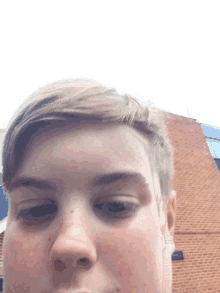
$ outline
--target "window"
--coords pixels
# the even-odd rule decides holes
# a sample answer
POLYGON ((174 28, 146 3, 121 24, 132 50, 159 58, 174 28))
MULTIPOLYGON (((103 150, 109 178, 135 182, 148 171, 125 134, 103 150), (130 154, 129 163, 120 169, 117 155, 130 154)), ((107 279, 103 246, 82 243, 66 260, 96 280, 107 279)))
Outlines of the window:
POLYGON ((220 159, 215 159, 217 165, 219 170, 220 170, 220 159))
POLYGON ((201 125, 208 145, 211 153, 214 159, 219 170, 220 170, 220 129, 215 127, 208 126, 208 125, 203 124, 201 125))

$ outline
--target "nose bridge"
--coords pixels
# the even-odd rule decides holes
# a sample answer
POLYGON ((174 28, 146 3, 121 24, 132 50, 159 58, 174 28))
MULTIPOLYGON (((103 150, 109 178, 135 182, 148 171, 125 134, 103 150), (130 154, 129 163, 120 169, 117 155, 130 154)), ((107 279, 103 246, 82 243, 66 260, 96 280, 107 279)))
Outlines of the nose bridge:
POLYGON ((77 205, 74 207, 68 206, 64 213, 60 218, 60 222, 59 231, 56 239, 51 249, 50 256, 54 265, 58 262, 65 264, 66 269, 68 266, 75 267, 89 267, 95 262, 97 257, 95 244, 93 241, 91 231, 91 221, 89 218, 88 212, 84 204, 77 205))
POLYGON ((78 225, 82 227, 85 225, 86 219, 88 212, 89 207, 88 206, 88 196, 85 192, 81 190, 81 187, 79 187, 71 190, 66 193, 62 194, 62 197, 60 203, 60 217, 59 215, 60 221, 60 227, 63 231, 63 232, 68 229, 74 229, 78 225))
POLYGON ((88 241, 90 226, 91 220, 87 219, 89 218, 87 209, 84 207, 84 203, 79 205, 73 206, 69 206, 64 212, 61 218, 60 228, 59 235, 60 237, 68 239, 74 239, 81 242, 85 242, 88 241))

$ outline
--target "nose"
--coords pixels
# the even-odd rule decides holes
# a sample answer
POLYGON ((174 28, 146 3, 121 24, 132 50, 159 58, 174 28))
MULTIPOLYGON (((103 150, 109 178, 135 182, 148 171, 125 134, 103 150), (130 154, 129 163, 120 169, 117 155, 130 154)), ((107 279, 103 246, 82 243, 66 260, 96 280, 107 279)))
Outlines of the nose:
POLYGON ((74 211, 74 216, 72 216, 67 220, 63 218, 59 231, 58 235, 51 249, 50 258, 56 271, 62 272, 66 270, 75 271, 81 269, 89 269, 95 263, 97 259, 97 255, 96 248, 91 237, 91 233, 89 227, 89 220, 86 221, 81 211, 74 211))

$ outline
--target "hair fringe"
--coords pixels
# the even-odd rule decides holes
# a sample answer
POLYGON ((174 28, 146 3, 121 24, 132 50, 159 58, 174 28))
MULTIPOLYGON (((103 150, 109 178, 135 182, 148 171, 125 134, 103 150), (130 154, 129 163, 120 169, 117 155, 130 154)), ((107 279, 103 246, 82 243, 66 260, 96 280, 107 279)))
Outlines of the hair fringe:
MULTIPOLYGON (((16 116, 9 126, 4 139, 3 148, 3 177, 4 187, 9 191, 11 181, 22 159, 22 150, 26 144, 31 135, 38 130, 37 126, 42 126, 51 124, 55 121, 70 123, 74 118, 79 117, 96 121, 102 121, 102 123, 109 123, 124 124, 135 129, 141 133, 145 144, 148 148, 148 153, 152 170, 159 175, 163 202, 166 203, 172 188, 173 168, 173 151, 167 134, 166 123, 167 123, 165 114, 161 111, 150 106, 144 107, 138 100, 127 94, 123 95, 118 94, 114 88, 108 88, 94 82, 81 80, 78 79, 73 82, 64 81, 47 86, 42 88, 24 102, 16 116)), ((157 199, 158 204, 161 199, 157 199)))

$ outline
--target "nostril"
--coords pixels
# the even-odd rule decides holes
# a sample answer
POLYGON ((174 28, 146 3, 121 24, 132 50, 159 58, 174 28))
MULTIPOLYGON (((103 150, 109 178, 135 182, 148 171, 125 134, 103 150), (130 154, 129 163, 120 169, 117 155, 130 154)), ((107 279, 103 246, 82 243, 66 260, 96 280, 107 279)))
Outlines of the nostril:
POLYGON ((82 258, 78 260, 77 263, 79 265, 84 266, 88 266, 89 262, 90 261, 86 258, 82 258))
POLYGON ((66 268, 65 263, 64 263, 61 261, 57 259, 58 260, 55 260, 54 264, 56 271, 63 272, 66 268))

